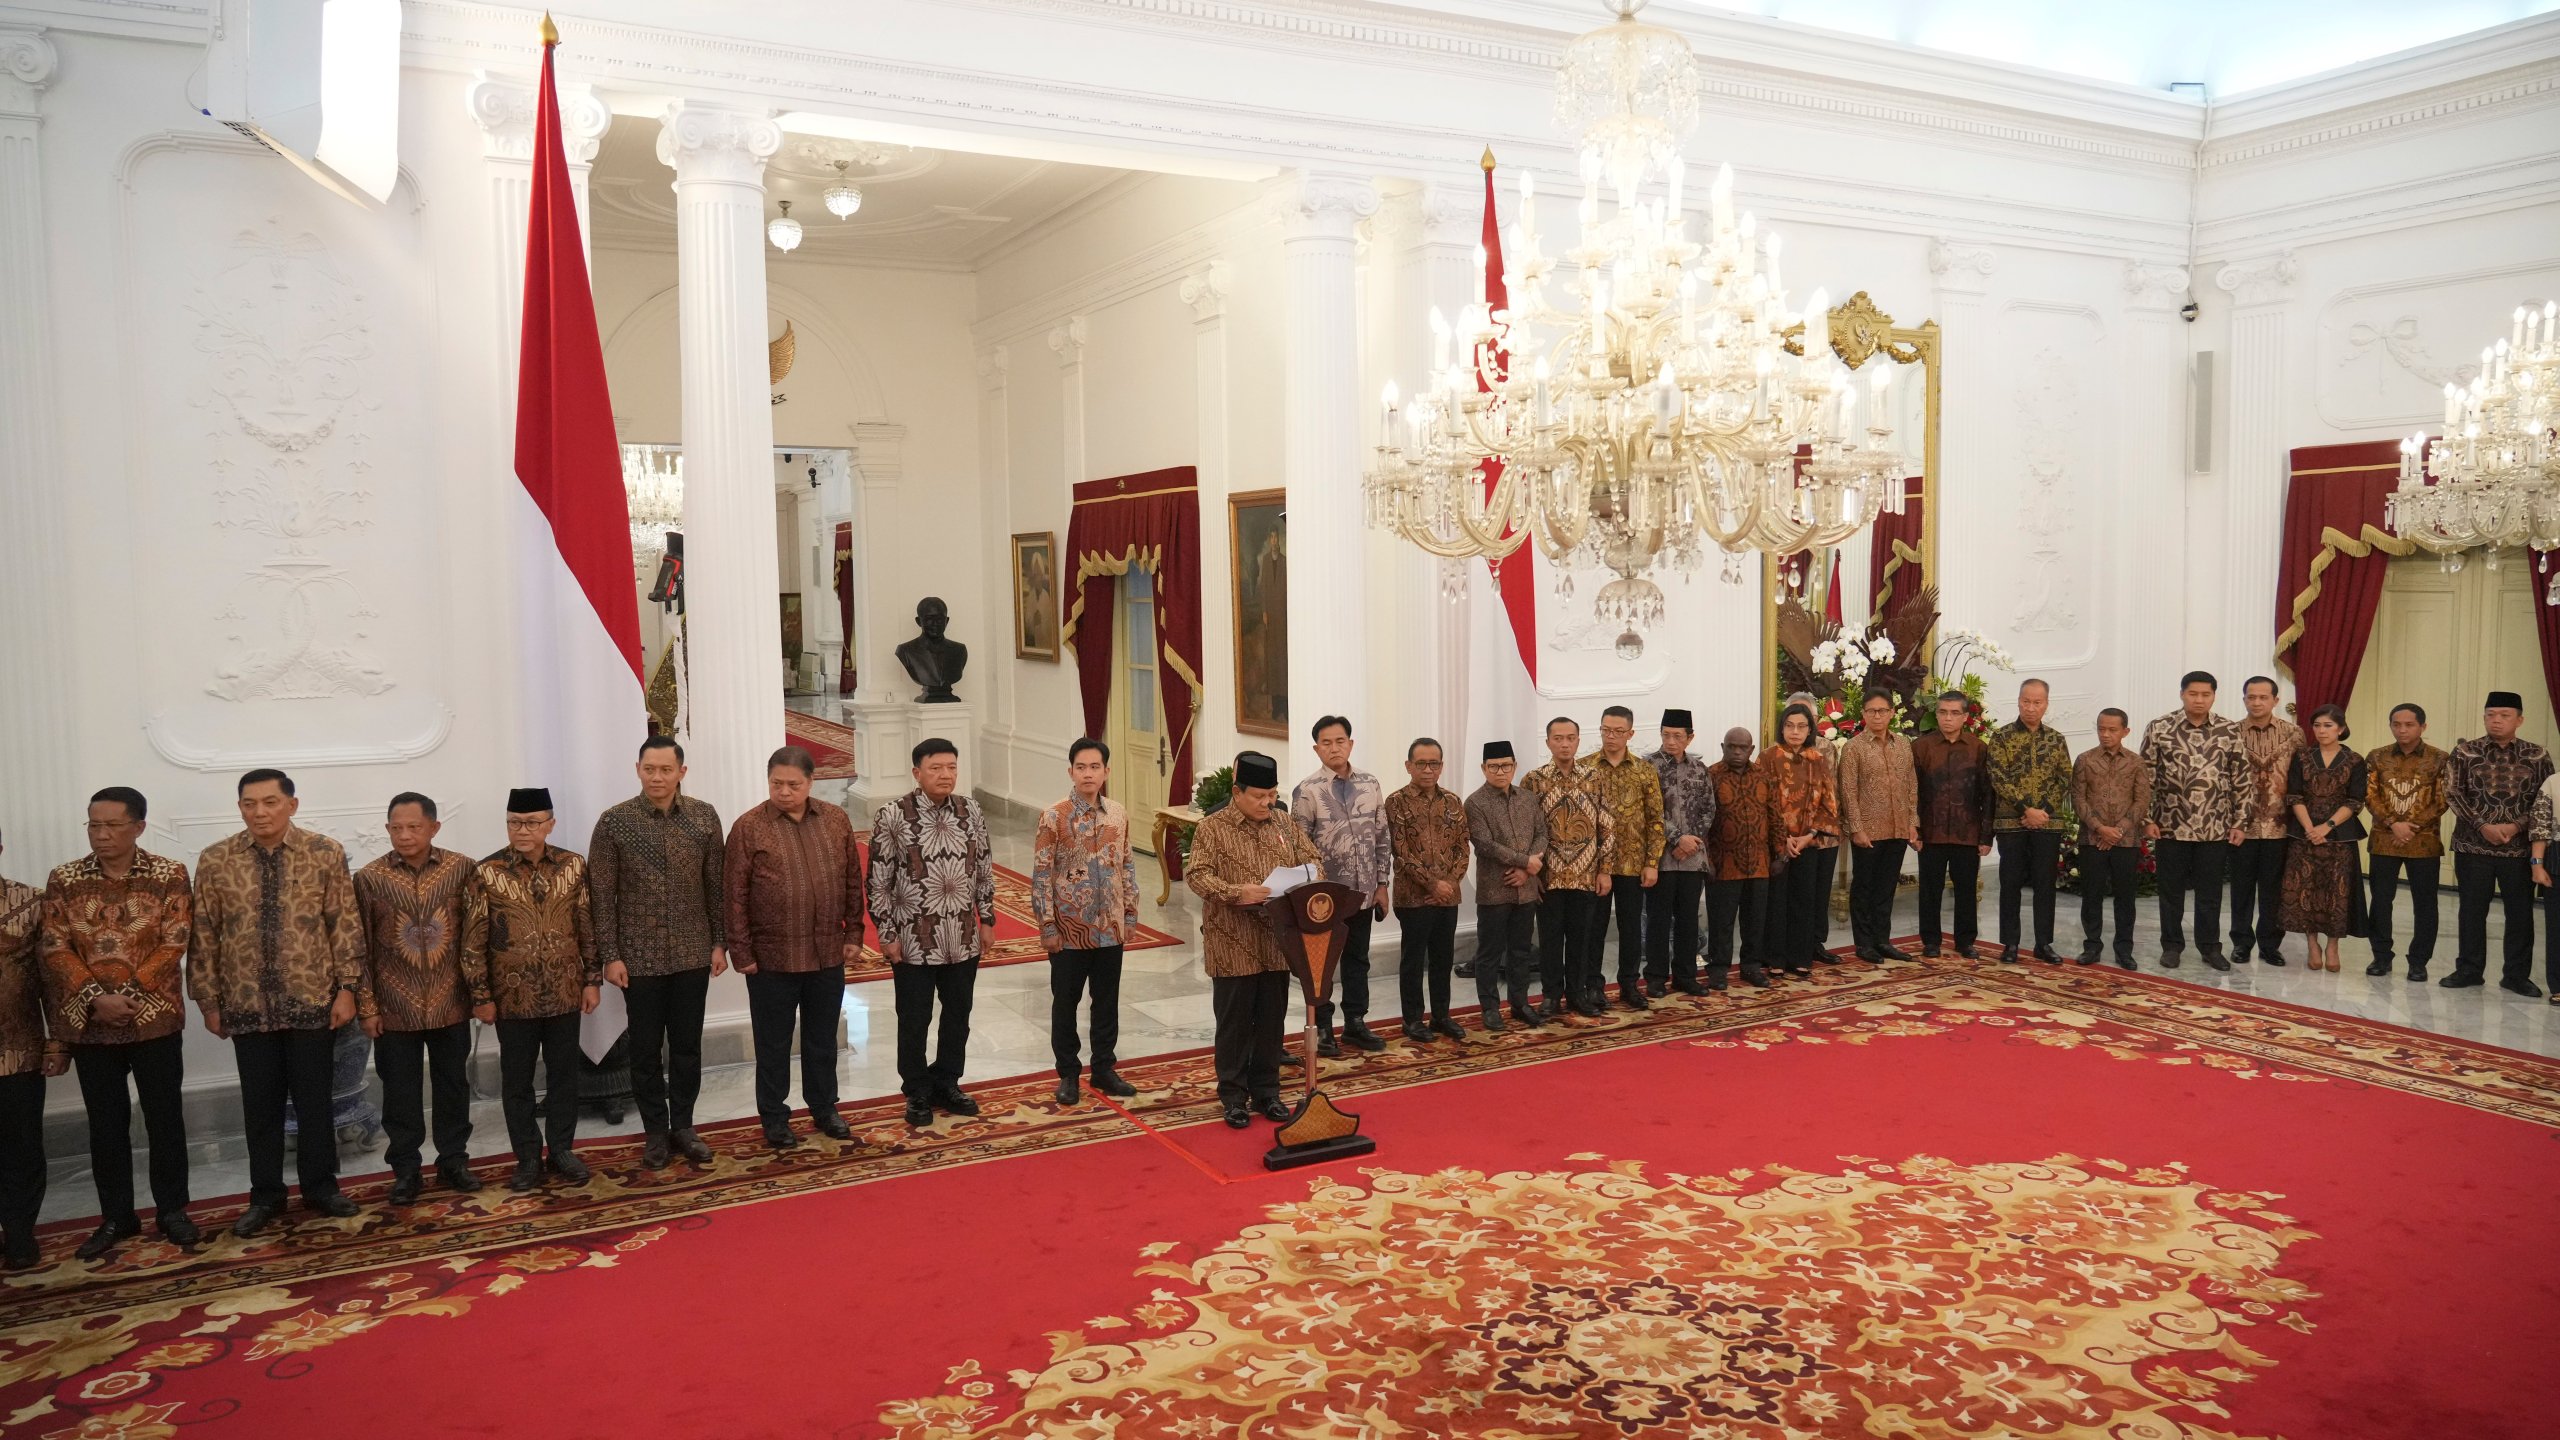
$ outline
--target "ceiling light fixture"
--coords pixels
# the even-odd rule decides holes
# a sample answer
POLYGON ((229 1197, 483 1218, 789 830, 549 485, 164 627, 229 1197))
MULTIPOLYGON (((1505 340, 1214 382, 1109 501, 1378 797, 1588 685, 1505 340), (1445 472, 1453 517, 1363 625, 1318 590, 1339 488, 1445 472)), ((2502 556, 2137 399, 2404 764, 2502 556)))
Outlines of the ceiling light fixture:
POLYGON ((803 232, 801 224, 789 216, 790 201, 783 200, 778 203, 782 214, 768 223, 767 230, 768 238, 776 248, 786 253, 790 252, 800 244, 803 232))
POLYGON ((862 191, 850 183, 847 174, 850 162, 840 159, 833 162, 839 173, 838 183, 824 190, 823 198, 826 208, 840 220, 849 219, 860 210, 863 202, 862 191))

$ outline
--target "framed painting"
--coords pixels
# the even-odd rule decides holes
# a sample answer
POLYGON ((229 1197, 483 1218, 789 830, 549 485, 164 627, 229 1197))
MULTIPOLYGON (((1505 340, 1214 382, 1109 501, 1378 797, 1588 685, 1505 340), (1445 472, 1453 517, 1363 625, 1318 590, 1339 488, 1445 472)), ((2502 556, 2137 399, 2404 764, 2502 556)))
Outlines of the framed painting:
POLYGON ((1284 491, 1276 489, 1232 494, 1228 499, 1233 601, 1237 728, 1240 732, 1286 739, 1288 732, 1288 576, 1284 491))
POLYGON ((1016 658, 1056 662, 1060 659, 1060 612, 1054 532, 1028 532, 1011 536, 1015 648, 1016 658))

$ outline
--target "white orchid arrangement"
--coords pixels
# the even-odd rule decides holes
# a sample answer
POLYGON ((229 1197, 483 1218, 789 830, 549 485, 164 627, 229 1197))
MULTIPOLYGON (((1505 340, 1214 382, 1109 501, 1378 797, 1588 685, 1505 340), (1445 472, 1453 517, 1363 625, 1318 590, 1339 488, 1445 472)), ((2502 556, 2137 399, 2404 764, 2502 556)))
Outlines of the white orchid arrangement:
POLYGON ((1880 633, 1871 635, 1844 635, 1816 646, 1812 653, 1812 667, 1816 674, 1835 677, 1844 687, 1861 688, 1870 670, 1879 665, 1889 665, 1896 657, 1896 648, 1890 638, 1880 633))
POLYGON ((1938 649, 1933 659, 1940 673, 1952 676, 1964 676, 1980 666, 2007 672, 2015 671, 2016 662, 2009 652, 1978 630, 1955 628, 1941 630, 1938 649))

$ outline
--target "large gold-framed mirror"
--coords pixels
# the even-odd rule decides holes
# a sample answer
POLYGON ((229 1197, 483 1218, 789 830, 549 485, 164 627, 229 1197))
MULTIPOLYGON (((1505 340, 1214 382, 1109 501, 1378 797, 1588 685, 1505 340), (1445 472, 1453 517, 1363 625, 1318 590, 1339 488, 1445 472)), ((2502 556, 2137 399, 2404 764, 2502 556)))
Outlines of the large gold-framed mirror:
MULTIPOLYGON (((1903 579, 1898 573, 1889 580, 1892 595, 1915 593, 1920 583, 1936 584, 1939 574, 1940 484, 1942 333, 1933 320, 1911 327, 1899 326, 1861 290, 1830 311, 1832 349, 1853 372, 1873 361, 1921 368, 1918 406, 1921 432, 1919 490, 1905 500, 1918 504, 1919 540, 1916 556, 1902 552, 1898 541, 1896 560, 1916 563, 1920 577, 1903 579)), ((1773 727, 1778 709, 1778 612, 1786 587, 1779 556, 1763 553, 1759 558, 1760 628, 1759 667, 1760 716, 1757 728, 1773 727)), ((1862 628, 1868 616, 1843 616, 1846 625, 1862 628)), ((1801 337, 1787 347, 1797 352, 1801 337)), ((1872 529, 1861 533, 1872 543, 1872 529)))

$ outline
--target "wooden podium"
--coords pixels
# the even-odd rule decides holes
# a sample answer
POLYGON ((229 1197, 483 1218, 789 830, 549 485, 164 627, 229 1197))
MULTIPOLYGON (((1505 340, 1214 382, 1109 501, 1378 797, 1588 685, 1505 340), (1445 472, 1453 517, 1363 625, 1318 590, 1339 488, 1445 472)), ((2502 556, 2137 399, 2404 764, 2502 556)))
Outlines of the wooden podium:
POLYGON ((1301 1038, 1307 1092, 1290 1119, 1277 1130, 1278 1144, 1263 1157, 1269 1171, 1373 1153, 1375 1140, 1359 1132, 1358 1116, 1338 1110, 1320 1089, 1316 1034, 1318 1003, 1330 996, 1344 946, 1347 921, 1363 902, 1358 892, 1339 883, 1322 880, 1267 900, 1261 908, 1265 922, 1271 925, 1305 996, 1306 1019, 1301 1038))

